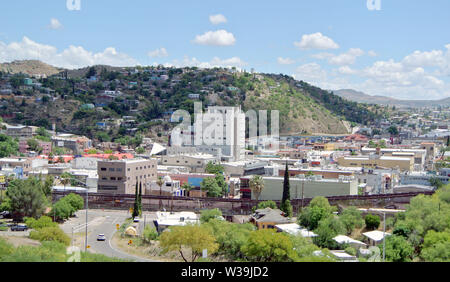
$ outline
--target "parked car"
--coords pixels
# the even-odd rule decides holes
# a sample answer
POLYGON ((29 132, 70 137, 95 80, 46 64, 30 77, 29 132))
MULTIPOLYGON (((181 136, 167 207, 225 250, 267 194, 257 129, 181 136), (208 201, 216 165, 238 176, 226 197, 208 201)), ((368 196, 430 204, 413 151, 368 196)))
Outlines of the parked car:
POLYGON ((104 234, 99 234, 97 237, 97 241, 106 241, 106 238, 104 234))
POLYGON ((4 212, 0 212, 0 219, 6 218, 7 219, 11 218, 11 215, 9 211, 2 211, 4 212))
POLYGON ((140 219, 136 217, 132 220, 134 221, 132 222, 139 223, 140 219))
POLYGON ((11 231, 27 231, 28 229, 27 225, 23 224, 17 224, 19 225, 15 225, 11 226, 11 231))

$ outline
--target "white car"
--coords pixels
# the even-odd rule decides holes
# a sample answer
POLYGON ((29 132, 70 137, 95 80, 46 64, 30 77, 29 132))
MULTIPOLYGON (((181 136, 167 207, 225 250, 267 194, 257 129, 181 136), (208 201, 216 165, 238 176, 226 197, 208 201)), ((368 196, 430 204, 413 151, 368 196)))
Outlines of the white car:
POLYGON ((140 219, 136 217, 132 220, 134 221, 132 222, 139 223, 140 219))
POLYGON ((99 234, 97 237, 97 241, 106 241, 106 238, 104 234, 99 234))

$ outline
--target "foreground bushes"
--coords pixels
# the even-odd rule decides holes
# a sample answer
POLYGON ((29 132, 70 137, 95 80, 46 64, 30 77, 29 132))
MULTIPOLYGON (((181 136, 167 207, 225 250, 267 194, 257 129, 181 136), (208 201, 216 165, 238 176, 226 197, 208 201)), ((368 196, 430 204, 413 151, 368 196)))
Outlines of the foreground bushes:
POLYGON ((66 246, 68 246, 69 245, 71 241, 68 235, 63 232, 63 230, 58 227, 45 227, 40 229, 31 231, 30 236, 31 239, 37 240, 42 242, 45 241, 53 241, 61 243, 66 246))
MULTIPOLYGON (((62 243, 54 241, 49 242, 47 241, 42 242, 42 245, 37 247, 33 246, 21 246, 16 248, 4 239, 0 237, 0 262, 68 262, 70 258, 66 250, 66 246, 62 243)), ((112 258, 102 255, 81 252, 81 262, 126 262, 126 260, 112 258)))

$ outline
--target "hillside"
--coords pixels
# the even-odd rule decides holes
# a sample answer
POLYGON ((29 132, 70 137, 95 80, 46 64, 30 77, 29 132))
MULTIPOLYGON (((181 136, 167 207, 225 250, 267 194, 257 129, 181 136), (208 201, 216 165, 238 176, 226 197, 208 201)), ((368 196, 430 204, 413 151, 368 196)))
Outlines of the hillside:
POLYGON ((14 74, 22 73, 34 76, 42 75, 49 76, 56 74, 63 70, 58 68, 51 66, 40 61, 34 60, 25 60, 23 61, 14 61, 10 63, 0 63, 0 71, 2 72, 14 74))
POLYGON ((4 101, 2 111, 7 115, 17 115, 10 122, 50 127, 52 123, 56 123, 58 131, 72 132, 105 141, 122 140, 129 135, 139 134, 143 136, 167 138, 167 134, 175 124, 169 122, 165 114, 181 108, 193 113, 194 102, 201 101, 204 106, 242 106, 243 110, 280 110, 280 133, 293 135, 308 134, 348 134, 351 130, 350 123, 371 124, 382 115, 379 106, 376 111, 365 105, 347 101, 329 92, 284 75, 264 74, 252 74, 224 69, 170 68, 156 67, 116 68, 105 66, 93 67, 67 71, 67 79, 58 75, 36 80, 41 83, 44 89, 54 89, 55 93, 48 95, 37 89, 27 90, 14 89, 15 96, 22 95, 18 101, 4 101), (97 128, 97 122, 118 120, 125 116, 134 116, 135 123, 127 127, 115 125, 106 130, 97 128), (118 95, 107 102, 98 101, 106 90, 121 91, 118 95), (190 93, 199 93, 198 100, 189 98, 190 93), (97 104, 96 108, 82 107, 87 104, 97 104), (95 80, 87 80, 93 76, 98 78, 95 80), (137 131, 129 131, 135 127, 137 131))
POLYGON ((416 108, 427 107, 450 106, 450 97, 439 100, 401 100, 384 96, 373 96, 365 94, 365 93, 349 89, 344 89, 340 90, 334 91, 334 94, 341 97, 353 102, 372 104, 387 105, 401 107, 407 107, 416 108))

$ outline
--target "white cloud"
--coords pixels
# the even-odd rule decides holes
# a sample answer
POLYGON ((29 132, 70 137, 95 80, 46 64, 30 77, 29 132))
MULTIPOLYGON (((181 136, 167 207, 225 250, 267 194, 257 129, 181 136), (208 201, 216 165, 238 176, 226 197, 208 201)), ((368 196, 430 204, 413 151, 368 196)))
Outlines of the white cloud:
POLYGON ((148 56, 153 57, 168 57, 169 55, 167 51, 164 47, 157 49, 149 52, 148 55, 148 56))
POLYGON ((332 39, 326 36, 322 35, 323 34, 319 32, 317 33, 311 34, 307 34, 302 36, 302 40, 299 42, 294 42, 294 45, 298 47, 303 50, 317 49, 321 50, 332 49, 338 49, 339 45, 335 43, 332 39))
POLYGON ((35 42, 27 37, 24 37, 21 42, 13 42, 9 44, 0 42, 0 61, 7 62, 18 60, 38 59, 48 64, 58 67, 73 69, 100 64, 115 66, 130 66, 139 65, 138 61, 126 54, 117 52, 116 48, 110 47, 106 48, 103 52, 95 53, 89 51, 80 46, 74 46, 72 45, 60 52, 56 47, 35 42))
POLYGON ((55 30, 60 29, 62 28, 62 24, 60 23, 58 19, 54 18, 53 17, 50 21, 50 26, 48 27, 55 30))
POLYGON ((345 53, 329 58, 329 63, 335 65, 350 65, 355 63, 357 57, 364 55, 364 51, 358 48, 351 48, 350 50, 345 53))
POLYGON ((372 50, 368 51, 368 54, 367 52, 368 56, 372 57, 376 57, 377 55, 377 53, 375 51, 372 50))
POLYGON ((338 69, 338 72, 342 74, 349 75, 356 74, 357 72, 357 71, 353 69, 348 66, 343 66, 338 69))
POLYGON ((415 66, 430 67, 435 66, 439 67, 444 65, 445 64, 445 60, 444 53, 440 50, 433 50, 429 52, 424 52, 416 51, 411 54, 407 56, 403 59, 403 63, 408 66, 415 67, 415 66))
POLYGON ((233 34, 224 30, 219 30, 215 31, 209 31, 201 35, 196 36, 194 43, 196 43, 202 45, 223 46, 227 46, 234 45, 236 41, 236 40, 233 34))
POLYGON ((217 67, 230 68, 235 67, 240 69, 248 64, 243 61, 238 57, 233 57, 226 59, 222 59, 218 57, 214 57, 211 61, 207 62, 203 62, 194 57, 191 58, 186 55, 182 61, 175 60, 171 63, 167 63, 164 65, 168 65, 176 67, 188 67, 211 68, 217 67))
POLYGON ((313 58, 320 59, 327 59, 330 64, 334 65, 338 65, 342 66, 347 65, 351 65, 355 63, 357 57, 364 55, 364 51, 358 48, 352 48, 347 51, 347 52, 336 55, 329 53, 321 53, 312 55, 313 58))
POLYGON ((212 24, 217 25, 223 23, 227 23, 227 21, 226 17, 221 14, 216 14, 218 15, 213 15, 209 16, 209 19, 212 24))
POLYGON ((289 58, 278 57, 277 60, 278 64, 286 65, 293 64, 296 62, 293 59, 289 58))
POLYGON ((327 80, 327 75, 326 71, 322 69, 320 65, 316 63, 309 63, 300 66, 296 68, 294 76, 295 79, 304 81, 313 84, 318 85, 322 82, 327 80))

